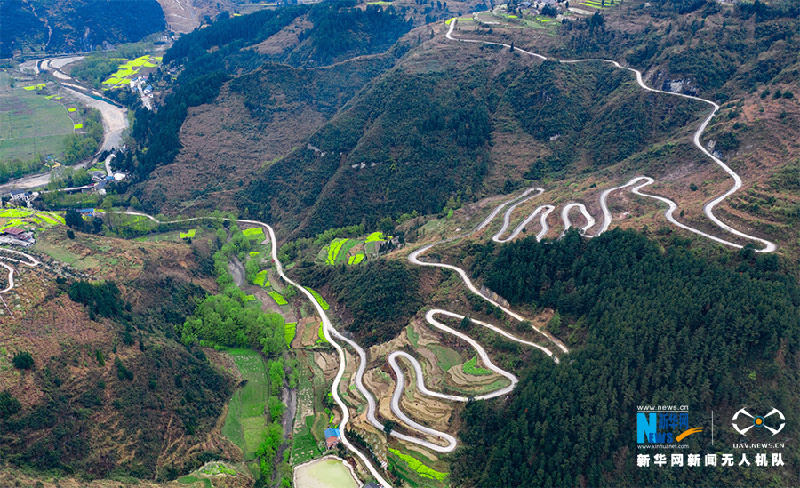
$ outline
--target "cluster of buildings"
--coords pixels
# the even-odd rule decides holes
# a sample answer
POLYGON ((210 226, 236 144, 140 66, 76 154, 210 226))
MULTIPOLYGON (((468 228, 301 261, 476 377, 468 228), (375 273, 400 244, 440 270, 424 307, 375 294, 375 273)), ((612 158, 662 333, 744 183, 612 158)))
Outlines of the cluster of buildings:
POLYGON ((25 247, 32 246, 36 241, 32 232, 19 227, 10 227, 0 231, 0 244, 4 244, 17 245, 25 247))
POLYGON ((143 105, 149 110, 152 110, 153 106, 154 90, 152 85, 148 83, 146 76, 141 75, 131 80, 130 87, 132 92, 138 91, 143 105))
MULTIPOLYGON (((567 9, 567 4, 560 2, 557 0, 524 0, 520 2, 511 2, 506 6, 506 10, 509 14, 514 13, 518 15, 537 15, 541 14, 543 9, 548 6, 554 10, 559 15, 564 13, 567 9)), ((503 6, 501 6, 499 10, 503 10, 503 6)))

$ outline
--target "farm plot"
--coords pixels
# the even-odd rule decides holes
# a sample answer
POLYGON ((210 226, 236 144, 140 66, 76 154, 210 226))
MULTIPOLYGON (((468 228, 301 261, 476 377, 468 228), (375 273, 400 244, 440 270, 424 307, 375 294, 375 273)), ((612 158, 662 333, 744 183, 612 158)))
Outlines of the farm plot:
POLYGON ((253 284, 258 285, 264 287, 269 287, 270 283, 267 278, 269 271, 267 270, 261 270, 256 276, 253 281, 253 284))
POLYGON ((227 416, 222 433, 242 449, 246 461, 256 458, 254 454, 266 432, 265 408, 269 397, 269 387, 266 367, 259 353, 250 349, 232 349, 227 352, 233 359, 243 378, 248 382, 233 395, 229 403, 227 416))
POLYGON ((329 309, 329 305, 319 293, 307 287, 304 288, 308 291, 309 291, 322 308, 323 310, 327 310, 329 309))
POLYGON ((287 347, 291 347, 291 344, 296 334, 297 322, 291 323, 284 323, 284 336, 287 346, 287 347))
POLYGON ((268 293, 270 297, 272 297, 279 306, 287 305, 288 303, 286 299, 279 293, 275 291, 269 291, 268 293))
POLYGON ((297 403, 292 451, 292 464, 296 466, 312 459, 322 454, 324 450, 324 444, 323 429, 327 426, 322 399, 328 392, 328 386, 325 381, 323 373, 313 359, 313 353, 307 354, 301 351, 297 356, 299 372, 297 403))
POLYGON ((477 360, 477 356, 473 356, 470 360, 463 364, 463 371, 468 374, 478 376, 490 375, 492 372, 486 369, 476 366, 477 360))
POLYGON ((619 4, 619 0, 584 0, 579 4, 582 5, 592 7, 599 10, 603 10, 616 5, 619 4))
POLYGON ((155 68, 161 60, 161 58, 145 55, 136 59, 127 61, 119 66, 116 72, 101 83, 108 87, 112 87, 124 85, 130 85, 132 77, 140 72, 140 68, 155 68))
POLYGON ((244 229, 242 232, 244 236, 252 240, 257 240, 259 243, 265 239, 265 235, 262 229, 260 228, 252 228, 244 229))
POLYGON ((412 486, 417 486, 421 478, 425 480, 433 480, 442 483, 449 475, 449 473, 438 471, 430 467, 409 454, 404 453, 397 449, 389 448, 388 450, 391 455, 389 459, 390 464, 396 468, 399 475, 407 481, 412 486))
POLYGON ((316 255, 316 259, 328 265, 342 264, 355 265, 359 264, 367 258, 367 253, 371 253, 376 254, 380 248, 380 244, 386 241, 385 237, 381 232, 376 232, 364 238, 335 238, 327 245, 322 248, 316 255))
POLYGON ((44 156, 61 154, 63 139, 74 131, 73 123, 61 103, 36 93, 40 90, 29 90, 19 87, 12 87, 12 79, 7 73, 0 73, 0 161, 9 161, 15 159, 27 160, 38 153, 44 156))
POLYGON ((64 218, 54 212, 39 212, 23 209, 5 209, 0 212, 0 230, 12 227, 20 227, 29 230, 42 229, 64 224, 64 218))

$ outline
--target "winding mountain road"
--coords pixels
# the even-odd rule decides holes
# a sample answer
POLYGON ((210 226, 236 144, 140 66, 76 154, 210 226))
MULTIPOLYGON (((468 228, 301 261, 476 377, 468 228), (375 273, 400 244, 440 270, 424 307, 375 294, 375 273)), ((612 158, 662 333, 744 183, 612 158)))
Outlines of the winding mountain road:
POLYGON ((42 264, 41 262, 32 256, 24 252, 4 248, 0 248, 0 266, 4 268, 8 271, 7 284, 7 288, 0 290, 0 294, 4 294, 10 291, 14 288, 14 268, 5 263, 6 261, 10 262, 14 262, 25 265, 29 267, 34 267, 42 264), (9 253, 19 255, 25 258, 25 260, 12 258, 3 253, 9 253))
MULTIPOLYGON (((357 449, 346 437, 346 428, 350 418, 349 410, 339 394, 339 387, 346 370, 346 354, 340 342, 348 345, 356 352, 359 362, 354 378, 355 386, 367 402, 366 416, 369 422, 382 431, 384 427, 375 415, 377 401, 362 383, 368 358, 364 349, 335 330, 326 312, 309 291, 286 276, 277 255, 277 240, 272 227, 260 221, 242 219, 237 222, 260 226, 266 230, 271 246, 271 256, 279 276, 286 282, 295 286, 314 306, 322 320, 324 336, 339 354, 339 367, 331 388, 332 397, 343 413, 340 424, 342 444, 359 458, 379 483, 386 487, 391 486, 366 455, 357 449)), ((462 268, 448 264, 421 260, 422 256, 435 246, 468 236, 485 228, 507 207, 501 229, 492 238, 495 242, 502 243, 511 241, 538 215, 541 229, 536 238, 542 239, 549 230, 546 219, 556 207, 552 205, 539 206, 505 238, 501 237, 509 230, 512 212, 520 205, 545 192, 540 188, 529 188, 520 195, 500 204, 480 223, 471 231, 423 246, 408 255, 409 262, 419 266, 444 268, 455 271, 470 291, 499 308, 510 317, 520 322, 527 320, 523 316, 482 293, 462 268)), ((431 390, 425 385, 423 368, 412 355, 400 350, 389 353, 386 360, 395 374, 396 382, 390 405, 391 411, 409 429, 443 440, 443 444, 432 443, 428 440, 392 431, 389 435, 443 453, 452 452, 458 444, 454 436, 419 424, 402 412, 400 403, 405 385, 405 375, 399 361, 410 364, 416 379, 416 388, 419 394, 450 401, 465 402, 470 398, 459 395, 451 395, 431 390)), ((760 243, 764 246, 761 252, 773 252, 777 247, 769 241, 749 235, 732 228, 714 216, 713 210, 716 205, 742 187, 741 178, 720 160, 709 153, 700 142, 700 137, 719 108, 714 102, 691 96, 655 90, 645 85, 640 72, 610 60, 598 60, 635 73, 637 82, 644 90, 679 96, 708 103, 714 108, 693 136, 694 144, 724 170, 734 181, 733 187, 704 206, 705 215, 720 228, 737 236, 760 243)), ((518 380, 515 375, 496 366, 481 345, 466 334, 444 324, 439 317, 462 320, 465 316, 442 309, 431 309, 425 315, 426 322, 435 329, 465 341, 476 351, 487 368, 509 380, 509 385, 486 394, 475 396, 476 401, 507 395, 516 387, 518 380)), ((636 195, 656 199, 669 207, 664 214, 668 221, 679 227, 732 247, 741 246, 682 224, 672 217, 678 205, 664 197, 643 193, 641 189, 654 183, 654 179, 644 176, 637 176, 623 185, 602 191, 600 199, 603 219, 600 229, 593 235, 600 235, 610 227, 613 217, 607 206, 607 197, 616 190, 628 189, 636 195)), ((521 339, 492 324, 470 319, 474 323, 503 336, 507 339, 541 350, 558 364, 559 358, 548 347, 521 339)), ((583 214, 588 223, 580 229, 584 233, 596 225, 596 221, 582 203, 569 203, 563 207, 561 215, 565 230, 572 226, 569 215, 574 208, 583 214)), ((570 352, 562 342, 548 333, 531 326, 564 354, 570 352)), ((453 41, 488 44, 498 44, 483 41, 453 38, 452 33, 457 20, 452 19, 446 37, 453 41)), ((516 48, 520 52, 547 61, 546 56, 516 48)), ((124 212, 129 214, 143 216, 159 223, 154 217, 138 212, 124 212)), ((557 60, 563 64, 596 60, 557 60)), ((193 218, 182 220, 186 222, 213 218, 193 218)), ((9 281, 13 288, 13 270, 10 270, 9 281)), ((34 264, 39 262, 26 255, 34 264)))
MULTIPOLYGON (((619 69, 624 69, 634 73, 637 84, 646 91, 676 96, 705 103, 713 108, 693 134, 692 143, 733 179, 734 185, 723 194, 706 203, 703 208, 705 216, 721 229, 742 238, 757 242, 764 247, 756 252, 773 252, 778 248, 775 244, 767 240, 741 232, 725 223, 713 214, 713 210, 717 205, 742 187, 742 181, 739 175, 721 160, 712 154, 702 145, 701 137, 711 120, 721 107, 713 101, 690 95, 665 91, 652 88, 644 83, 642 73, 634 68, 623 66, 618 61, 603 59, 584 59, 574 60, 552 59, 560 63, 569 64, 588 62, 606 62, 619 69)), ((644 181, 630 191, 634 194, 658 200, 668 205, 668 209, 664 214, 668 221, 674 225, 728 246, 739 248, 743 246, 706 233, 681 223, 674 218, 673 214, 678 206, 667 198, 640 192, 641 188, 654 183, 653 178, 639 176, 632 179, 625 185, 604 191, 600 199, 604 217, 601 229, 593 235, 597 236, 607 230, 611 222, 611 215, 605 203, 608 195, 615 190, 629 187, 644 181)), ((453 37, 453 32, 458 19, 450 19, 450 25, 445 37, 452 41, 490 45, 499 45, 511 48, 508 44, 453 37)), ((516 48, 515 50, 542 60, 550 60, 546 56, 516 48)), ((591 218, 584 205, 571 203, 566 206, 578 206, 586 217, 591 218)), ((565 206, 562 216, 566 228, 569 223, 568 212, 565 206)), ((592 224, 583 228, 583 233, 595 224, 592 218, 592 224)))

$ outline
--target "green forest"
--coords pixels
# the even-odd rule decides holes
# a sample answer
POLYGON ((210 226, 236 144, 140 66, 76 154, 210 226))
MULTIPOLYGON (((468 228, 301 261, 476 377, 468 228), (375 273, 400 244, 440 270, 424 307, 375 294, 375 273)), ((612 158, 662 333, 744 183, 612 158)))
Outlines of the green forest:
POLYGON ((313 288, 328 287, 331 296, 345 307, 344 313, 350 320, 347 330, 351 332, 362 346, 367 347, 391 340, 407 325, 409 319, 418 311, 422 304, 419 288, 419 271, 409 267, 406 263, 392 260, 371 260, 360 266, 312 266, 308 268, 296 268, 292 271, 299 281, 313 288))
POLYGON ((136 0, 134 6, 129 2, 98 0, 60 0, 56 1, 34 0, 11 0, 0 3, 0 26, 0 58, 9 58, 16 50, 46 48, 47 52, 55 53, 93 51, 95 47, 105 42, 113 44, 136 42, 148 35, 165 30, 166 25, 163 11, 157 0, 136 0))
MULTIPOLYGON (((785 484, 797 483, 798 449, 789 443, 784 453, 785 469, 738 471, 645 470, 636 467, 636 406, 642 404, 688 404, 693 422, 707 425, 713 408, 719 418, 727 418, 743 405, 773 407, 787 413, 786 439, 796 435, 799 418, 796 412, 798 371, 796 365, 800 343, 800 294, 794 277, 785 273, 776 255, 757 255, 748 249, 713 259, 703 258, 679 241, 664 250, 637 232, 613 230, 589 241, 572 231, 563 240, 538 242, 533 237, 499 248, 490 243, 468 246, 462 255, 472 257, 472 273, 515 305, 556 309, 563 320, 551 325, 551 331, 573 349, 558 365, 542 355, 522 372, 520 383, 508 402, 474 402, 463 412, 460 435, 465 444, 456 454, 452 477, 458 486, 562 486, 589 485, 657 486, 701 483, 719 486, 741 485, 745 476, 749 484, 767 486, 775 475, 785 484)), ((717 419, 717 451, 723 451, 739 438, 717 419)), ((703 452, 711 441, 703 435, 690 440, 691 452, 703 452)))

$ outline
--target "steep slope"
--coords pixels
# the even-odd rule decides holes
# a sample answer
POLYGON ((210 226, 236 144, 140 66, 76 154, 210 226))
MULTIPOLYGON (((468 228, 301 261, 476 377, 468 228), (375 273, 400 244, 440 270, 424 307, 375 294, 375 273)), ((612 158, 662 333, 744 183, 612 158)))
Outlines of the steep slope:
POLYGON ((422 214, 441 212, 449 199, 472 201, 479 196, 502 189, 508 181, 515 188, 514 174, 534 179, 601 170, 632 157, 648 147, 686 136, 689 123, 697 120, 699 104, 643 93, 627 73, 616 72, 599 65, 565 66, 552 62, 541 63, 500 50, 449 45, 437 39, 416 49, 309 140, 325 154, 301 150, 266 169, 247 194, 249 200, 241 208, 258 209, 263 218, 280 222, 292 215, 292 223, 303 217, 302 232, 311 236, 327 228, 365 223, 372 225, 384 218, 395 218, 415 210, 422 214), (522 148, 535 157, 533 162, 519 153, 522 148), (493 165, 495 154, 502 164, 493 165))
POLYGON ((183 37, 165 55, 165 61, 181 68, 178 85, 166 99, 166 107, 158 113, 138 111, 132 134, 148 146, 130 167, 144 181, 154 169, 161 168, 148 181, 136 188, 136 195, 149 210, 176 211, 212 207, 234 208, 235 191, 264 165, 279 159, 298 147, 306 146, 304 139, 316 130, 369 81, 394 63, 404 51, 402 45, 384 53, 410 26, 402 13, 376 7, 350 9, 343 5, 321 4, 313 7, 299 6, 218 21, 210 26, 183 37), (342 23, 348 26, 337 39, 331 39, 331 28, 342 23), (220 124, 220 112, 225 114, 224 123, 220 124))
POLYGON ((156 0, 137 0, 126 2, 99 0, 58 1, 25 0, 11 0, 0 5, 0 24, 3 28, 0 32, 0 57, 10 57, 15 53, 51 52, 56 53, 82 51, 91 51, 105 43, 113 44, 135 42, 150 34, 162 31, 165 27, 164 13, 156 0))
POLYGON ((148 479, 171 480, 208 460, 209 453, 216 458, 236 459, 236 448, 220 436, 218 420, 233 388, 233 377, 213 367, 200 349, 189 350, 172 340, 173 328, 193 312, 194 303, 206 294, 198 283, 214 291, 216 284, 203 277, 198 259, 184 243, 136 242, 79 233, 71 241, 62 225, 40 233, 35 253, 43 264, 32 268, 18 267, 13 290, 3 297, 15 315, 0 318, 3 349, 0 359, 0 391, 7 393, 0 430, 3 441, 0 456, 7 463, 91 479, 108 477, 116 473, 148 479), (34 362, 33 369, 19 370, 10 365, 13 355, 28 351, 34 362), (95 284, 83 281, 91 277, 95 284))

